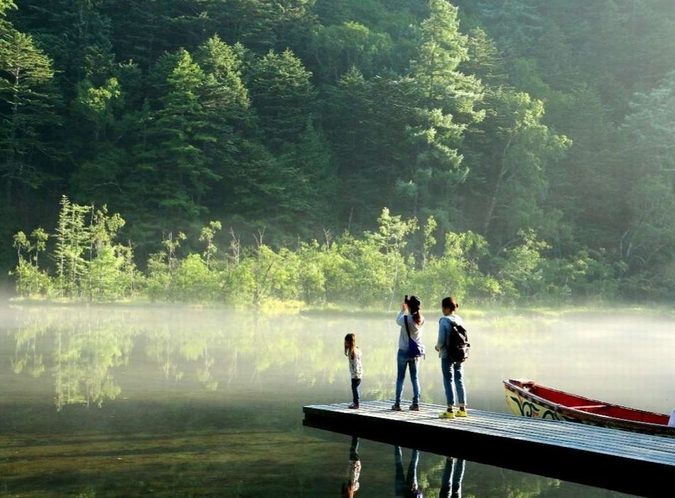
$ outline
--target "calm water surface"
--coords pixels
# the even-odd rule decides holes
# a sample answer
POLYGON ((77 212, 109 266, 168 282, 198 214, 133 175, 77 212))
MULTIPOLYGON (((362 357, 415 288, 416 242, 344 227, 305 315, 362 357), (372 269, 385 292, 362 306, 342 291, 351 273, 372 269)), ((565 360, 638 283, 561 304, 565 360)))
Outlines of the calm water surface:
MULTIPOLYGON (((355 332, 363 352, 364 374, 362 393, 364 400, 393 398, 398 327, 393 323, 397 312, 377 317, 354 315, 271 316, 218 309, 52 307, 0 307, 0 496, 44 497, 163 496, 192 497, 338 497, 350 465, 350 437, 301 426, 303 405, 350 401, 348 364, 341 347, 345 333, 355 332)), ((465 367, 470 408, 506 412, 501 379, 526 376, 562 389, 623 404, 669 413, 675 406, 673 385, 674 317, 645 312, 592 314, 490 315, 463 313, 472 344, 472 356, 465 367)), ((461 497, 616 497, 629 495, 466 461, 461 497)), ((396 450, 391 446, 360 438, 358 452, 362 467, 356 497, 396 496, 396 450)), ((426 497, 437 496, 451 463, 443 455, 420 453, 416 474, 426 497)), ((421 363, 422 401, 444 404, 438 358, 431 354, 421 363)), ((436 335, 437 313, 427 313, 426 344, 432 348, 436 335)), ((413 450, 402 448, 401 463, 407 470, 413 450)), ((406 380, 404 399, 411 397, 410 383, 406 380)))

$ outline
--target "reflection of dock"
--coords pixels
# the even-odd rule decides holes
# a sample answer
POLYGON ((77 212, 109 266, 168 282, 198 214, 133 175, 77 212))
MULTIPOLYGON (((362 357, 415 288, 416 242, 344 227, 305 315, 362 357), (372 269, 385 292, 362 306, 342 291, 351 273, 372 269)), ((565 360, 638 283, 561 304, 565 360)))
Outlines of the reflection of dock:
POLYGON ((444 406, 422 404, 420 413, 407 411, 395 412, 391 410, 392 401, 363 402, 358 410, 347 409, 347 404, 313 405, 303 407, 305 426, 358 436, 368 439, 466 459, 473 461, 643 496, 663 496, 663 486, 670 482, 675 474, 675 439, 584 425, 578 423, 532 419, 503 413, 469 410, 469 418, 449 420, 437 418, 444 406))

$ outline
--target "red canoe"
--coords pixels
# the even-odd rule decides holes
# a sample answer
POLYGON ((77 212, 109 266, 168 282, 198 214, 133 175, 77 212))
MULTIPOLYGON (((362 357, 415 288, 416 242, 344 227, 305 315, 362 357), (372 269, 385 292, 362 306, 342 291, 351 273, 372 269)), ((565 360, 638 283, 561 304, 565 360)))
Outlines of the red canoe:
POLYGON ((541 385, 529 379, 509 379, 503 381, 506 391, 506 402, 511 411, 517 415, 534 418, 572 421, 618 429, 671 437, 675 437, 675 426, 668 425, 670 416, 665 414, 651 412, 622 406, 565 392, 541 385))

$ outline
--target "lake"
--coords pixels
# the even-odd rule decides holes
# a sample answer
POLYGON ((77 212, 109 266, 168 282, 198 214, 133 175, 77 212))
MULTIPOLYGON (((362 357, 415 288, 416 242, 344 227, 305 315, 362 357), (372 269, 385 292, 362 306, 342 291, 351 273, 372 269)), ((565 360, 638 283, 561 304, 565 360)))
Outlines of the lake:
MULTIPOLYGON (((241 311, 171 307, 52 306, 0 307, 0 496, 43 497, 169 496, 174 497, 339 497, 353 458, 351 437, 302 426, 303 405, 350 401, 348 364, 342 348, 345 333, 354 332, 363 353, 362 399, 393 399, 397 340, 396 314, 338 313, 275 316, 241 311)), ((670 314, 642 311, 519 313, 482 313, 476 310, 462 312, 473 349, 465 368, 469 408, 506 412, 502 378, 529 377, 546 384, 595 398, 666 413, 675 408, 672 353, 675 349, 675 318, 670 314)), ((470 462, 464 462, 461 489, 463 497, 618 497, 626 494, 470 462)), ((402 447, 400 460, 395 447, 361 438, 357 447, 361 467, 357 497, 394 496, 398 470, 407 470, 414 452, 402 447)), ((425 496, 437 496, 453 462, 438 454, 420 452, 416 476, 425 496)), ((434 352, 421 361, 422 401, 441 404, 445 403, 438 359, 434 352)), ((432 350, 440 314, 435 311, 426 313, 425 343, 432 350)), ((408 377, 402 395, 409 400, 412 394, 408 377)))

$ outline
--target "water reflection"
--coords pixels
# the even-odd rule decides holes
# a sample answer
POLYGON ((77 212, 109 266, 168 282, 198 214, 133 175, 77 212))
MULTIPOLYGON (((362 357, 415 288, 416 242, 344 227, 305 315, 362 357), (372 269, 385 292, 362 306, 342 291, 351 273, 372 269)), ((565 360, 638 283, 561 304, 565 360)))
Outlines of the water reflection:
POLYGON ((349 454, 349 460, 348 471, 346 479, 342 484, 341 493, 342 498, 353 498, 355 492, 359 489, 360 485, 359 481, 362 467, 358 451, 359 445, 359 438, 355 436, 352 436, 349 454))
POLYGON ((13 374, 39 379, 47 374, 54 380, 53 400, 58 412, 66 405, 77 404, 101 407, 105 401, 116 400, 122 393, 123 387, 116 378, 121 371, 136 367, 148 361, 156 366, 156 372, 167 381, 178 383, 195 378, 205 391, 217 391, 223 378, 230 384, 238 375, 238 358, 255 349, 257 373, 273 365, 265 356, 279 345, 254 344, 257 332, 269 326, 269 320, 258 319, 233 341, 229 328, 213 321, 216 316, 206 313, 197 315, 204 322, 196 323, 187 316, 167 309, 153 316, 152 312, 89 309, 28 309, 17 314, 13 332, 14 344, 11 362, 13 374), (129 365, 132 355, 136 365, 129 365))
POLYGON ((410 460, 405 473, 404 472, 402 449, 400 446, 394 446, 395 476, 395 496, 398 498, 415 498, 423 496, 423 491, 420 486, 418 480, 418 469, 420 454, 419 450, 415 449, 411 450, 410 460))
MULTIPOLYGON (((0 335, 0 348, 12 351, 11 365, 13 373, 27 380, 44 378, 53 381, 52 399, 58 412, 66 405, 101 406, 105 403, 125 397, 125 390, 160 379, 176 387, 198 384, 201 391, 216 393, 243 384, 270 386, 283 379, 302 386, 332 386, 343 370, 342 342, 343 330, 354 328, 355 318, 310 320, 295 316, 274 316, 241 313, 222 310, 174 309, 66 308, 52 307, 43 309, 27 307, 9 315, 14 321, 3 326, 13 339, 13 344, 7 344, 0 335), (332 342, 329 335, 336 329, 341 337, 332 342), (318 334, 317 326, 327 328, 318 334)), ((369 390, 363 394, 371 397, 388 396, 393 393, 392 370, 386 350, 375 348, 372 337, 364 341, 369 350, 369 368, 374 374, 369 379, 369 390)))
MULTIPOLYGON (((123 397, 131 382, 146 381, 159 374, 164 381, 180 385, 196 382, 203 391, 215 393, 241 383, 272 384, 283 378, 298 386, 320 389, 318 397, 340 388, 335 380, 344 378, 342 346, 345 331, 359 331, 359 342, 366 358, 367 380, 362 387, 362 399, 391 399, 395 396, 397 328, 388 317, 364 319, 360 315, 307 317, 267 315, 219 310, 177 309, 69 308, 54 307, 13 309, 4 328, 13 338, 13 344, 0 344, 3 349, 11 351, 11 372, 34 380, 47 376, 54 381, 53 397, 57 410, 68 404, 95 406, 123 397), (121 378, 121 374, 141 371, 141 376, 121 378)), ((475 408, 505 412, 501 380, 508 377, 528 377, 579 394, 611 400, 617 403, 670 414, 672 401, 663 399, 675 371, 668 352, 675 348, 671 318, 646 314, 626 317, 602 316, 592 319, 541 316, 509 321, 503 316, 475 319, 474 354, 465 367, 471 371, 470 384, 475 408), (642 365, 639 375, 632 375, 625 367, 628 358, 642 365), (635 326, 648 333, 637 347, 632 339, 635 326)), ((425 401, 440 404, 446 402, 436 356, 430 355, 419 364, 419 373, 425 388, 425 401)))
POLYGON ((24 314, 14 333, 15 344, 11 370, 17 375, 26 374, 37 380, 49 371, 54 377, 54 402, 58 411, 67 404, 101 405, 105 399, 115 399, 122 391, 111 375, 111 369, 128 363, 132 342, 130 335, 124 328, 119 328, 104 321, 98 323, 76 324, 67 320, 50 320, 48 315, 29 313, 24 314))
MULTIPOLYGON (((490 496, 499 497, 516 497, 541 498, 554 496, 558 498, 613 498, 634 496, 604 489, 597 488, 483 464, 453 456, 446 456, 391 444, 377 442, 361 437, 360 444, 366 449, 368 461, 367 470, 360 475, 360 493, 346 496, 391 496, 391 488, 386 485, 386 481, 394 483, 394 495, 398 498, 462 498, 490 496), (394 467, 391 466, 392 449, 394 467)), ((353 461, 353 456, 350 448, 350 466, 353 461)), ((352 436, 352 447, 357 438, 352 436)), ((662 496, 646 494, 641 496, 662 496)))
MULTIPOLYGON (((343 347, 345 332, 357 332, 364 357, 363 400, 392 400, 395 394, 397 341, 399 332, 389 315, 272 316, 223 310, 172 308, 77 307, 0 308, 0 461, 0 489, 21 496, 134 496, 140 490, 174 496, 243 496, 285 496, 290 488, 300 496, 336 496, 343 482, 350 441, 326 440, 325 432, 302 427, 302 405, 341 402, 351 394, 345 375, 343 347), (114 481, 117 491, 104 491, 114 481)), ((501 316, 472 317, 474 354, 468 365, 473 408, 506 412, 501 379, 512 376, 528 377, 575 392, 670 413, 673 399, 663 399, 674 373, 671 356, 675 346, 674 321, 669 317, 649 315, 571 319, 565 316, 511 317, 501 316), (636 350, 634 331, 638 325, 645 333, 636 350), (626 364, 640 364, 639 371, 627 369, 626 364)), ((614 497, 620 494, 591 488, 487 466, 471 461, 462 486, 465 496, 544 496, 554 488, 557 497, 595 496, 614 497)), ((365 473, 358 473, 358 497, 391 495, 395 472, 392 446, 372 443, 363 434, 355 452, 365 464, 365 473)), ((447 461, 444 455, 420 453, 416 481, 427 497, 441 494, 447 461)), ((437 358, 430 355, 419 363, 426 403, 446 403, 437 358)), ((402 448, 403 470, 408 471, 408 449, 402 448)), ((451 477, 461 475, 456 464, 451 477)))
POLYGON ((446 457, 445 462, 439 495, 439 498, 461 498, 462 494, 462 485, 466 463, 464 459, 452 457, 446 457))

